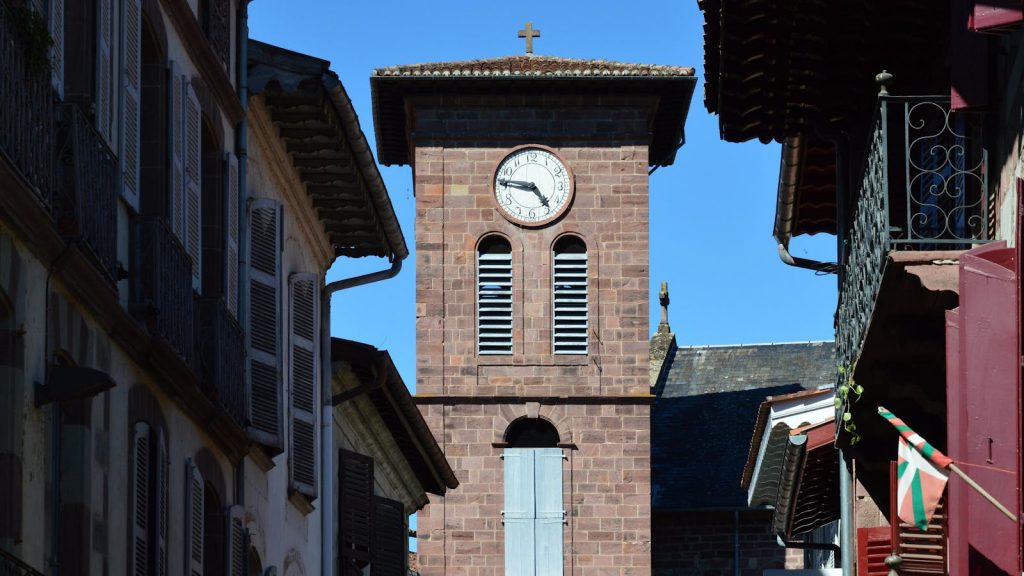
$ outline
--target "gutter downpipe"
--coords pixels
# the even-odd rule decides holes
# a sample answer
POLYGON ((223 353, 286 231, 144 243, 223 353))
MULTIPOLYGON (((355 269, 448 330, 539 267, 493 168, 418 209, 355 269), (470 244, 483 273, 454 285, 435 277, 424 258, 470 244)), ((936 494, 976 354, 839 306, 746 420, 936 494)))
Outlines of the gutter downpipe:
MULTIPOLYGON (((247 121, 248 99, 248 16, 247 12, 249 0, 242 0, 237 11, 236 35, 237 45, 237 92, 244 114, 236 129, 235 151, 238 165, 238 174, 239 196, 238 211, 239 245, 238 314, 241 326, 247 326, 248 296, 248 218, 246 218, 248 198, 247 189, 247 121)), ((245 461, 244 456, 235 467, 235 504, 245 506, 245 479, 244 475, 245 461)))
POLYGON ((321 527, 321 576, 334 576, 334 556, 333 551, 334 535, 333 452, 333 430, 332 379, 330 311, 331 299, 336 292, 392 278, 398 274, 402 267, 402 258, 395 258, 388 269, 336 281, 326 284, 323 289, 321 307, 321 367, 322 393, 320 429, 321 438, 320 473, 321 527))
MULTIPOLYGON (((837 278, 839 291, 845 276, 847 223, 849 180, 849 166, 850 158, 848 136, 842 131, 834 140, 837 156, 836 167, 837 239, 837 259, 839 263, 837 278)), ((846 466, 846 451, 840 448, 838 453, 840 504, 840 553, 842 576, 854 576, 853 569, 855 555, 854 546, 854 537, 855 525, 853 517, 853 483, 851 470, 846 466)))
POLYGON ((803 134, 784 139, 780 163, 780 179, 778 187, 776 215, 774 230, 780 260, 789 266, 813 270, 820 273, 836 273, 838 268, 835 263, 823 262, 792 256, 787 248, 791 239, 797 187, 800 180, 800 171, 805 143, 803 134))

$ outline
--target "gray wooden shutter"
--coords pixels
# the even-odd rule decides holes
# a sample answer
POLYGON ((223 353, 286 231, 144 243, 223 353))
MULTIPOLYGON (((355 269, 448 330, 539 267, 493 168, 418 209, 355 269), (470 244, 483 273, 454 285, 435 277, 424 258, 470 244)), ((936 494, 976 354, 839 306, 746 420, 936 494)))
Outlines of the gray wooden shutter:
POLYGON ((227 153, 226 197, 227 225, 226 273, 227 277, 225 284, 227 308, 234 317, 238 318, 239 287, 238 260, 240 190, 239 185, 239 169, 237 157, 232 153, 227 153))
POLYGON ((167 536, 169 520, 169 461, 165 436, 162 431, 157 430, 157 445, 155 465, 155 475, 156 491, 155 495, 157 503, 154 509, 157 516, 155 530, 154 554, 152 554, 155 565, 150 573, 159 576, 166 576, 168 572, 167 549, 167 536))
POLYGON ((123 50, 124 83, 122 87, 121 150, 121 163, 123 174, 123 197, 137 212, 139 208, 140 180, 140 154, 141 122, 140 118, 142 9, 140 0, 126 0, 122 4, 124 11, 123 50))
POLYGON ((186 465, 186 520, 185 524, 186 574, 190 576, 203 576, 204 516, 204 483, 203 478, 198 468, 190 458, 186 465))
POLYGON ((582 253, 560 250, 557 244, 553 259, 552 296, 553 316, 553 354, 588 354, 588 301, 587 290, 588 264, 586 251, 582 253))
POLYGON ((52 41, 51 52, 51 62, 52 84, 59 97, 64 98, 63 82, 64 70, 64 0, 49 0, 49 15, 50 33, 52 41))
POLYGON ((150 484, 151 442, 149 425, 144 422, 137 422, 134 427, 133 448, 132 489, 132 576, 145 576, 149 574, 150 552, 149 532, 150 528, 150 484))
POLYGON ((508 448, 503 452, 504 468, 504 508, 502 512, 505 535, 505 574, 521 576, 533 576, 535 568, 535 531, 534 453, 532 449, 508 448))
POLYGON ((112 29, 113 13, 112 0, 97 0, 97 10, 98 34, 97 41, 96 112, 95 116, 97 128, 108 144, 113 148, 114 143, 113 132, 112 73, 113 62, 112 57, 112 29))
POLYGON ((353 562, 365 563, 370 561, 371 538, 373 518, 373 477, 374 463, 372 458, 340 448, 339 453, 339 554, 343 567, 338 573, 346 574, 344 567, 353 562))
POLYGON ((561 576, 563 565, 563 526, 565 513, 562 498, 562 467, 564 458, 562 450, 557 448, 534 449, 534 480, 536 509, 535 538, 536 572, 537 576, 561 576))
POLYGON ((193 287, 201 292, 201 226, 201 110, 197 96, 190 82, 185 91, 184 110, 184 154, 185 196, 185 247, 192 261, 193 287))
POLYGON ((289 279, 290 289, 290 442, 289 467, 291 488, 310 497, 316 497, 316 428, 318 367, 317 340, 318 317, 317 310, 317 276, 310 273, 292 274, 289 279))
POLYGON ((478 353, 482 355, 505 355, 512 354, 513 343, 512 260, 511 248, 506 241, 494 239, 490 246, 500 245, 500 250, 481 248, 478 253, 477 272, 477 327, 478 353))
POLYGON ((281 327, 280 292, 281 279, 280 244, 280 206, 275 200, 262 198, 251 200, 249 212, 250 223, 249 304, 249 324, 247 332, 250 368, 247 373, 249 380, 247 403, 250 436, 256 441, 270 447, 283 448, 281 433, 280 337, 281 327))
POLYGON ((244 507, 235 505, 228 508, 227 515, 227 533, 226 538, 227 548, 225 556, 226 560, 226 565, 224 573, 227 576, 244 576, 247 559, 247 552, 244 523, 244 507))
POLYGON ((179 240, 185 246, 184 217, 184 108, 185 92, 184 87, 185 79, 178 64, 172 60, 169 64, 170 81, 169 86, 169 128, 168 133, 170 140, 169 146, 170 156, 169 185, 169 200, 170 204, 168 215, 172 229, 179 240))
POLYGON ((374 496, 374 502, 371 576, 407 576, 407 550, 408 534, 405 523, 406 517, 404 506, 401 502, 378 496, 374 496))

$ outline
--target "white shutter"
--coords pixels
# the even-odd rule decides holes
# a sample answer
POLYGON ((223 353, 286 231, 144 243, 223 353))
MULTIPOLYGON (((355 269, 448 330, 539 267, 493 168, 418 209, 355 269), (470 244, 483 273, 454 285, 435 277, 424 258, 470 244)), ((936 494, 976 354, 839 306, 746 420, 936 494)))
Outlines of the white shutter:
POLYGON ((113 148, 114 140, 113 136, 112 71, 113 63, 112 59, 113 19, 113 13, 112 0, 97 0, 98 40, 97 53, 96 122, 98 131, 102 134, 108 145, 113 148))
POLYGON ((169 496, 169 461, 165 437, 162 431, 157 430, 157 450, 155 464, 156 500, 155 513, 157 514, 155 532, 156 537, 153 545, 155 566, 150 573, 156 576, 167 576, 168 571, 167 556, 167 537, 169 518, 168 500, 169 496))
POLYGON ((184 150, 185 200, 185 244, 186 250, 192 261, 193 287, 201 292, 201 229, 202 225, 201 214, 201 111, 199 101, 190 83, 186 90, 186 97, 184 103, 184 150))
POLYGON ((203 576, 204 518, 204 483, 203 478, 198 468, 190 458, 186 465, 186 511, 185 536, 186 564, 188 576, 203 576))
POLYGON ((150 447, 151 443, 149 425, 143 422, 136 422, 134 432, 133 443, 132 496, 133 511, 132 530, 132 576, 146 576, 149 572, 149 564, 150 544, 149 539, 150 517, 150 447))
POLYGON ((247 331, 249 358, 247 408, 250 436, 254 440, 270 447, 283 448, 281 433, 280 339, 281 327, 280 292, 281 281, 280 244, 280 207, 276 200, 262 198, 251 200, 249 210, 250 227, 249 300, 249 325, 247 331))
POLYGON ((172 229, 183 245, 185 244, 184 221, 184 166, 183 162, 184 142, 184 101, 185 97, 184 84, 185 80, 178 64, 172 60, 169 65, 170 84, 169 89, 169 103, 170 127, 169 131, 170 169, 169 179, 170 203, 168 215, 172 229))
POLYGON ((290 442, 289 467, 291 488, 310 497, 316 497, 316 416, 317 412, 316 391, 318 368, 317 353, 318 305, 317 276, 310 273, 292 274, 289 279, 290 323, 290 442))
POLYGON ((62 100, 64 96, 63 86, 64 66, 64 0, 49 0, 49 12, 50 33, 52 41, 51 52, 52 85, 62 100))
POLYGON ((123 194, 125 201, 137 211, 139 207, 140 181, 140 149, 141 127, 140 121, 141 89, 141 53, 142 13, 141 0, 126 0, 123 4, 124 10, 123 50, 124 84, 122 88, 122 111, 121 128, 123 136, 121 143, 121 160, 123 176, 123 194))
POLYGON ((570 248, 567 244, 574 245, 579 250, 579 241, 575 238, 567 238, 570 242, 557 242, 554 256, 552 285, 553 327, 553 354, 588 354, 588 269, 587 254, 584 246, 581 252, 570 248))
POLYGON ((227 515, 226 538, 227 549, 225 554, 226 564, 224 575, 229 576, 244 576, 247 560, 244 521, 244 508, 238 505, 229 507, 227 515))
POLYGON ((536 576, 563 576, 563 527, 565 515, 562 499, 563 495, 562 486, 564 456, 562 450, 557 448, 533 449, 535 460, 535 501, 536 505, 535 542, 536 576))
POLYGON ((493 240, 490 248, 482 248, 478 253, 477 280, 477 325, 478 353, 482 355, 491 355, 512 354, 512 323, 513 317, 512 288, 512 256, 510 247, 505 240, 493 240))
POLYGON ((238 318, 239 287, 238 267, 239 211, 240 194, 239 185, 239 168, 236 156, 231 153, 227 154, 226 199, 227 223, 226 273, 227 277, 225 284, 227 308, 234 317, 238 318))
POLYGON ((503 452, 504 470, 503 478, 504 486, 504 508, 502 512, 505 539, 505 574, 510 575, 533 575, 536 566, 535 551, 535 530, 534 454, 532 449, 508 448, 503 452))

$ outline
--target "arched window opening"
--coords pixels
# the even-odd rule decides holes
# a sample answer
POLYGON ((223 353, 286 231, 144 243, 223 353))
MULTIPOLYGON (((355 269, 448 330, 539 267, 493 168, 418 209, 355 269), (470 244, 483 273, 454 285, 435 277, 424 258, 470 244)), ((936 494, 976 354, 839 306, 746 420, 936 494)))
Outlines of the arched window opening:
POLYGON ((167 62, 148 15, 143 15, 141 50, 140 131, 140 210, 143 216, 170 219, 170 200, 167 195, 167 145, 169 138, 167 132, 168 121, 167 114, 167 62))
POLYGON ((512 259, 511 246, 507 240, 499 236, 489 236, 480 243, 477 256, 477 329, 478 355, 512 355, 512 330, 513 320, 512 287, 512 259))
POLYGON ((224 249, 226 222, 224 187, 224 160, 222 146, 208 119, 204 114, 202 122, 201 163, 201 219, 202 225, 201 236, 202 254, 200 259, 202 270, 202 295, 206 298, 216 299, 224 295, 225 262, 224 249))
POLYGON ((538 418, 523 418, 511 424, 505 434, 506 443, 513 448, 556 448, 559 441, 559 434, 556 428, 548 421, 538 418))
POLYGON ((554 244, 552 275, 552 338, 553 354, 588 354, 588 262, 586 245, 582 239, 576 236, 569 235, 561 238, 554 244))
POLYGON ((203 494, 203 564, 204 574, 222 574, 226 565, 225 553, 227 546, 225 539, 227 532, 225 509, 217 490, 210 482, 205 482, 203 494))

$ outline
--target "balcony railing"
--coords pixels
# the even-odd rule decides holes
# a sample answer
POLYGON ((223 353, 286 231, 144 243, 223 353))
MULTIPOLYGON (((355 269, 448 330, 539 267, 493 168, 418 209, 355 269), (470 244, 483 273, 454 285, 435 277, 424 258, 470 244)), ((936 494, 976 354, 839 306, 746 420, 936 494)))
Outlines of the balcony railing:
POLYGON ((227 411, 240 426, 245 426, 245 392, 244 369, 245 361, 244 334, 237 322, 231 315, 221 298, 215 299, 203 299, 201 303, 200 339, 199 343, 203 391, 227 411))
POLYGON ((861 186, 856 197, 843 270, 837 319, 837 346, 840 366, 850 367, 858 356, 874 307, 887 254, 893 250, 961 250, 989 240, 987 162, 987 153, 983 146, 980 118, 974 115, 950 112, 949 97, 903 97, 881 96, 873 130, 868 143, 861 186))
POLYGON ((181 243, 162 218, 141 219, 138 224, 138 260, 135 267, 139 272, 135 294, 136 309, 140 311, 147 321, 151 331, 162 338, 179 354, 189 367, 196 369, 195 328, 195 313, 196 309, 192 284, 191 261, 181 243))
POLYGON ((22 561, 16 556, 0 548, 0 576, 44 576, 43 573, 35 569, 26 563, 22 561))
POLYGON ((79 238, 90 251, 101 269, 111 278, 115 277, 117 265, 116 259, 117 161, 115 156, 78 106, 73 104, 59 104, 57 108, 58 135, 57 152, 59 179, 53 203, 54 213, 60 233, 66 237, 79 238))
POLYGON ((30 23, 35 16, 27 1, 21 0, 0 0, 0 101, 3 111, 0 115, 0 152, 20 173, 27 183, 46 204, 50 202, 54 185, 54 114, 50 67, 44 61, 32 57, 25 36, 31 34, 30 23))

